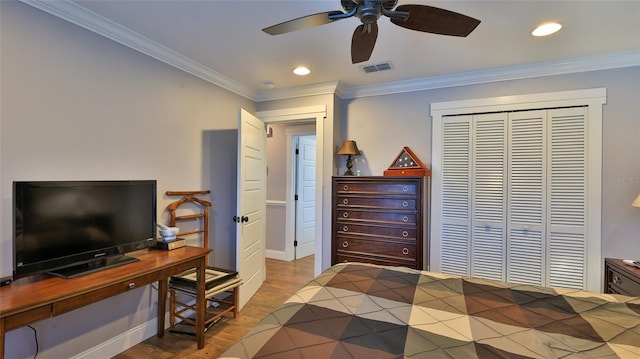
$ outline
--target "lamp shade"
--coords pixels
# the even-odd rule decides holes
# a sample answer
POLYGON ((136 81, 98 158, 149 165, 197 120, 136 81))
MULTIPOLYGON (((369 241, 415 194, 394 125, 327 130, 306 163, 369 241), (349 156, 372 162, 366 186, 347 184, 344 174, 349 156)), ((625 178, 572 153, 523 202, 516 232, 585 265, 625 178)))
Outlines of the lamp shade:
POLYGON ((632 204, 633 207, 637 207, 640 208, 640 195, 638 195, 638 196, 632 204))
POLYGON ((349 140, 345 140, 342 145, 342 146, 337 153, 337 154, 342 155, 358 155, 361 153, 360 152, 355 141, 349 140))

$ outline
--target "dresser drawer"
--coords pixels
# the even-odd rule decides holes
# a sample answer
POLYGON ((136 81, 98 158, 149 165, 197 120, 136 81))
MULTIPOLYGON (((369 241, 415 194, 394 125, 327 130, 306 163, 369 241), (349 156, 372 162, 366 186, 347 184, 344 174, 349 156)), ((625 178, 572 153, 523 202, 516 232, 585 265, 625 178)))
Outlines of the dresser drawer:
POLYGON ((337 215, 338 222, 343 223, 343 222, 360 221, 376 222, 394 224, 411 225, 415 226, 417 223, 417 216, 413 213, 392 212, 388 211, 386 212, 366 211, 350 209, 339 209, 337 215))
POLYGON ((335 263, 341 263, 354 262, 376 264, 380 265, 393 266, 402 266, 415 269, 423 269, 419 268, 415 260, 404 261, 400 261, 395 259, 383 257, 379 257, 368 255, 349 254, 341 253, 337 253, 335 263))
POLYGON ((391 194, 416 194, 417 190, 418 182, 396 183, 374 182, 361 182, 346 182, 340 183, 337 187, 337 194, 347 193, 370 194, 380 195, 391 194))
POLYGON ((357 238, 342 236, 338 236, 336 246, 339 254, 349 254, 350 252, 363 253, 392 257, 408 261, 415 260, 416 254, 416 245, 414 244, 403 243, 381 240, 357 238))
POLYGON ((404 198, 390 197, 392 198, 380 197, 375 198, 371 197, 356 197, 338 196, 337 203, 338 209, 355 207, 360 208, 383 209, 406 210, 415 210, 417 207, 417 202, 415 198, 404 198))
POLYGON ((406 240, 416 240, 416 230, 415 226, 411 227, 407 226, 403 227, 398 227, 381 225, 346 223, 338 223, 337 234, 339 236, 346 234, 352 234, 384 237, 390 239, 392 238, 406 240))
POLYGON ((626 295, 635 296, 640 296, 640 277, 634 277, 616 267, 612 266, 607 266, 607 273, 606 273, 608 292, 626 295))

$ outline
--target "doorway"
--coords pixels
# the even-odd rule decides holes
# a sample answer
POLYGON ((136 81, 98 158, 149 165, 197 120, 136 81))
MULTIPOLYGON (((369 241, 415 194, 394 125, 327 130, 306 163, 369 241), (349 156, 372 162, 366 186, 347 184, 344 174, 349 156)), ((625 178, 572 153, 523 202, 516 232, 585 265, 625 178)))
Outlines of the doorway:
POLYGON ((267 131, 268 135, 266 147, 267 159, 267 222, 265 246, 265 254, 267 258, 289 261, 315 254, 316 230, 316 145, 315 124, 306 122, 301 123, 290 123, 269 125, 267 131))
MULTIPOLYGON (((327 115, 326 109, 326 105, 313 106, 293 108, 278 110, 261 111, 256 113, 257 117, 264 121, 268 126, 275 125, 300 125, 305 124, 314 130, 315 136, 316 151, 315 154, 316 162, 315 173, 316 185, 314 189, 315 195, 315 207, 313 211, 314 224, 314 273, 319 274, 322 270, 324 247, 326 244, 322 242, 324 227, 328 226, 323 221, 323 183, 330 181, 330 177, 325 179, 324 163, 326 162, 325 147, 325 132, 330 131, 332 127, 331 125, 327 126, 325 119, 327 115)), ((286 198, 283 203, 267 201, 267 207, 271 204, 280 205, 288 213, 292 212, 291 204, 287 208, 287 203, 292 203, 292 191, 286 191, 286 198)), ((286 223, 286 229, 293 232, 293 221, 289 221, 292 223, 286 223)), ((273 174, 273 168, 268 165, 268 173, 273 174)), ((291 174, 287 173, 286 179, 292 179, 291 174)), ((286 171, 292 167, 288 165, 282 171, 286 171)), ((267 255, 271 256, 273 252, 267 251, 267 255)), ((287 147, 286 151, 290 151, 291 147, 287 147)), ((288 153, 287 158, 293 158, 288 153)), ((329 177, 331 172, 326 172, 329 177)), ((291 259, 293 259, 293 253, 291 253, 291 259)), ((292 240, 288 242, 293 244, 292 240)), ((298 135, 306 135, 307 133, 298 135)))

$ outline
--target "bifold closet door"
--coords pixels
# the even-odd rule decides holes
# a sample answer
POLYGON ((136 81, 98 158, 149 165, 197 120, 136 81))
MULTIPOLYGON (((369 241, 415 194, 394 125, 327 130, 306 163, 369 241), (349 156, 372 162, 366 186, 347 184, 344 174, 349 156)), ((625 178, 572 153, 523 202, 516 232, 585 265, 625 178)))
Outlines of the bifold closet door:
POLYGON ((441 272, 456 274, 470 276, 469 264, 470 260, 471 204, 471 159, 472 149, 471 138, 472 116, 455 116, 444 118, 442 126, 442 152, 441 221, 441 272))
POLYGON ((507 267, 506 236, 506 223, 505 219, 507 204, 506 200, 507 186, 506 170, 507 166, 507 113, 492 113, 472 116, 472 163, 470 184, 471 188, 471 219, 472 227, 470 249, 471 247, 470 275, 479 277, 498 280, 505 280, 505 272, 507 267))
MULTIPOLYGON (((548 111, 549 133, 547 140, 549 147, 547 171, 547 227, 546 232, 548 280, 545 285, 549 286, 581 289, 586 287, 587 229, 586 217, 587 209, 587 189, 589 185, 587 178, 587 107, 575 107, 577 108, 554 109, 548 111)), ((593 153, 596 157, 601 154, 593 153)))
POLYGON ((573 288, 585 288, 586 228, 585 220, 586 200, 586 109, 582 107, 559 109, 521 111, 444 117, 442 125, 442 186, 441 271, 518 283, 573 288))
POLYGON ((542 109, 537 111, 525 111, 509 113, 508 179, 508 203, 507 270, 506 281, 520 283, 544 285, 545 281, 546 249, 545 241, 546 205, 546 137, 547 111, 542 109))

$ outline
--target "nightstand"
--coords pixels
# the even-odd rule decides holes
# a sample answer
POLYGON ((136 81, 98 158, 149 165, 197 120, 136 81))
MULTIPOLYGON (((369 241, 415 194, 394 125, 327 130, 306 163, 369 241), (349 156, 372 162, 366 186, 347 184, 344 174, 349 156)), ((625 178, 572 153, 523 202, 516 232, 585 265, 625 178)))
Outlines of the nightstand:
POLYGON ((605 258, 605 271, 604 292, 609 293, 640 297, 640 268, 635 267, 624 264, 621 259, 605 258))

